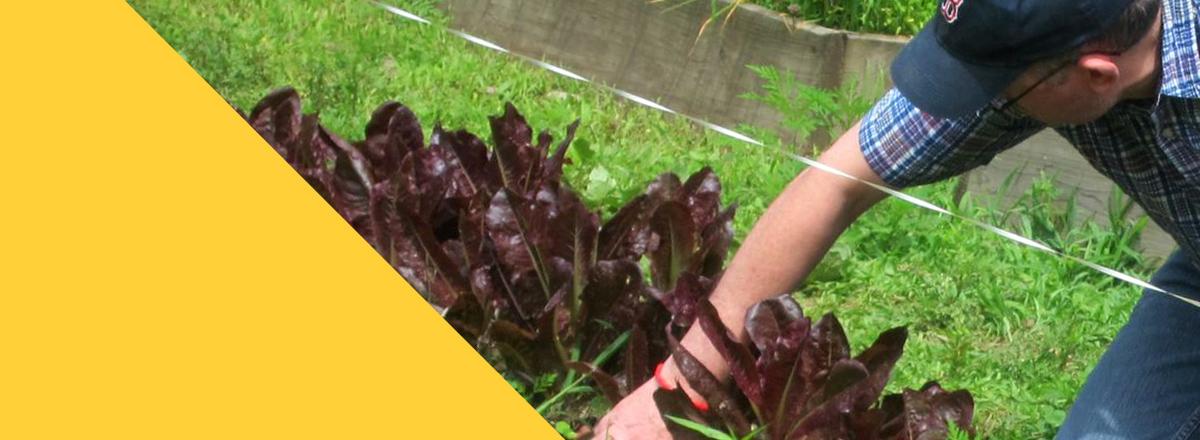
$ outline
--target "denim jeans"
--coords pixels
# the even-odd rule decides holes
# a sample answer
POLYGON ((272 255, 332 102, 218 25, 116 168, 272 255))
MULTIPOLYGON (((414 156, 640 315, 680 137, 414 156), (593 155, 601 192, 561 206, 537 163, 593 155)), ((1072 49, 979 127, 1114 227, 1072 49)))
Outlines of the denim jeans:
MULTIPOLYGON (((1087 380, 1056 438, 1066 440, 1167 439, 1178 440, 1200 440, 1200 308, 1160 293, 1145 291, 1134 309, 1128 322, 1118 334, 1087 380)), ((1152 278, 1152 284, 1185 297, 1200 299, 1200 272, 1184 252, 1176 251, 1152 278)))

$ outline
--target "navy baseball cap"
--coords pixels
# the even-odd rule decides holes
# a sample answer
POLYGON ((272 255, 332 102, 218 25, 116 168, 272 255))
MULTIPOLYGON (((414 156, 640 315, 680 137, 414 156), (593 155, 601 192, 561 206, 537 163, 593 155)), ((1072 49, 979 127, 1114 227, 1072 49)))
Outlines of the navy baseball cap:
POLYGON ((938 117, 956 117, 970 114, 984 107, 1035 62, 1066 53, 1097 37, 1116 21, 1131 4, 1133 0, 942 0, 939 11, 903 49, 891 65, 891 75, 896 88, 920 110, 938 117))

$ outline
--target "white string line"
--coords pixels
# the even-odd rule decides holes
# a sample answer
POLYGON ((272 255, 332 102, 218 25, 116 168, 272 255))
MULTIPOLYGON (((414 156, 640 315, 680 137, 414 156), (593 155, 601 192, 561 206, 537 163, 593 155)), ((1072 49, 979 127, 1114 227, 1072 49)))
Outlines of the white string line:
MULTIPOLYGON (((784 155, 812 167, 868 186, 915 206, 965 221, 1016 243, 1078 263, 1121 281, 1149 290, 1165 294, 1200 308, 1200 302, 1165 290, 1133 276, 1054 249, 1040 242, 972 218, 957 214, 917 197, 861 179, 831 166, 798 154, 768 149, 773 152, 784 155)), ((740 141, 760 147, 766 147, 763 142, 728 128, 685 114, 677 112, 654 101, 586 78, 561 67, 528 57, 508 50, 490 41, 456 30, 447 28, 445 30, 474 44, 519 58, 527 62, 565 77, 600 87, 638 104, 687 119, 703 127, 740 141)), ((373 2, 378 6, 403 18, 423 24, 431 24, 431 21, 399 8, 379 2, 373 2)))

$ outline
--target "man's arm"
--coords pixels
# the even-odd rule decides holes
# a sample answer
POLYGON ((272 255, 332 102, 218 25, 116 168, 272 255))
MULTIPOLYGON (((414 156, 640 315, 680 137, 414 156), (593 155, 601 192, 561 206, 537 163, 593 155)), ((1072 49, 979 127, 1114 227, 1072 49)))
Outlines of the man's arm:
MULTIPOLYGON (((721 318, 740 340, 744 339, 743 321, 746 310, 757 302, 790 291, 811 272, 841 233, 866 210, 885 197, 883 193, 858 182, 811 168, 799 174, 772 203, 755 225, 732 260, 710 298, 721 318)), ((652 379, 619 403, 596 427, 600 438, 627 439, 670 438, 651 397, 657 386, 652 379)), ((858 137, 859 125, 855 124, 820 157, 819 161, 867 181, 882 184, 881 179, 868 165, 861 151, 858 137)), ((681 343, 718 377, 727 377, 728 367, 697 326, 693 326, 681 343)), ((669 381, 681 380, 672 361, 667 363, 661 375, 669 381)))

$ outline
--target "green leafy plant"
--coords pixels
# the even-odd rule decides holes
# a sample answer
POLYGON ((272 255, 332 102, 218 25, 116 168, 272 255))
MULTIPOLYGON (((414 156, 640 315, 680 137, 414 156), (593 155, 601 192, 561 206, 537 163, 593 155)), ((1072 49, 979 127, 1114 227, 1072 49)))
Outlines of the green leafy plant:
POLYGON ((764 103, 781 114, 783 127, 792 132, 791 144, 804 144, 820 131, 827 138, 839 134, 853 125, 874 104, 874 96, 882 95, 883 83, 873 84, 871 93, 860 92, 859 81, 851 78, 833 90, 806 84, 800 81, 790 71, 781 72, 773 66, 751 65, 747 67, 763 80, 760 92, 752 92, 741 95, 743 99, 764 103))
POLYGON ((827 0, 756 0, 755 3, 791 16, 827 27, 857 32, 878 33, 893 35, 915 35, 935 11, 936 3, 914 0, 894 0, 890 1, 868 0, 833 1, 827 0))
POLYGON ((1011 196, 1012 188, 1025 169, 1021 167, 1009 173, 987 204, 987 219, 991 224, 1007 227, 1015 227, 1020 234, 1036 239, 1059 251, 1110 267, 1137 267, 1144 264, 1144 257, 1133 247, 1150 220, 1146 216, 1130 217, 1135 203, 1114 185, 1110 191, 1104 215, 1108 226, 1102 226, 1081 214, 1078 205, 1078 188, 1063 196, 1057 177, 1043 172, 1034 178, 1028 190, 1018 196, 1011 196), (1000 202, 1008 196, 1014 200, 1007 206, 1000 202))
POLYGON ((576 431, 568 422, 563 421, 559 421, 554 424, 554 426, 557 432, 565 439, 571 440, 575 439, 579 437, 579 435, 576 431))
POLYGON ((667 420, 683 427, 710 439, 719 440, 750 440, 756 438, 765 428, 765 426, 760 427, 742 436, 738 436, 737 433, 720 431, 704 424, 687 419, 670 415, 663 415, 667 420))

